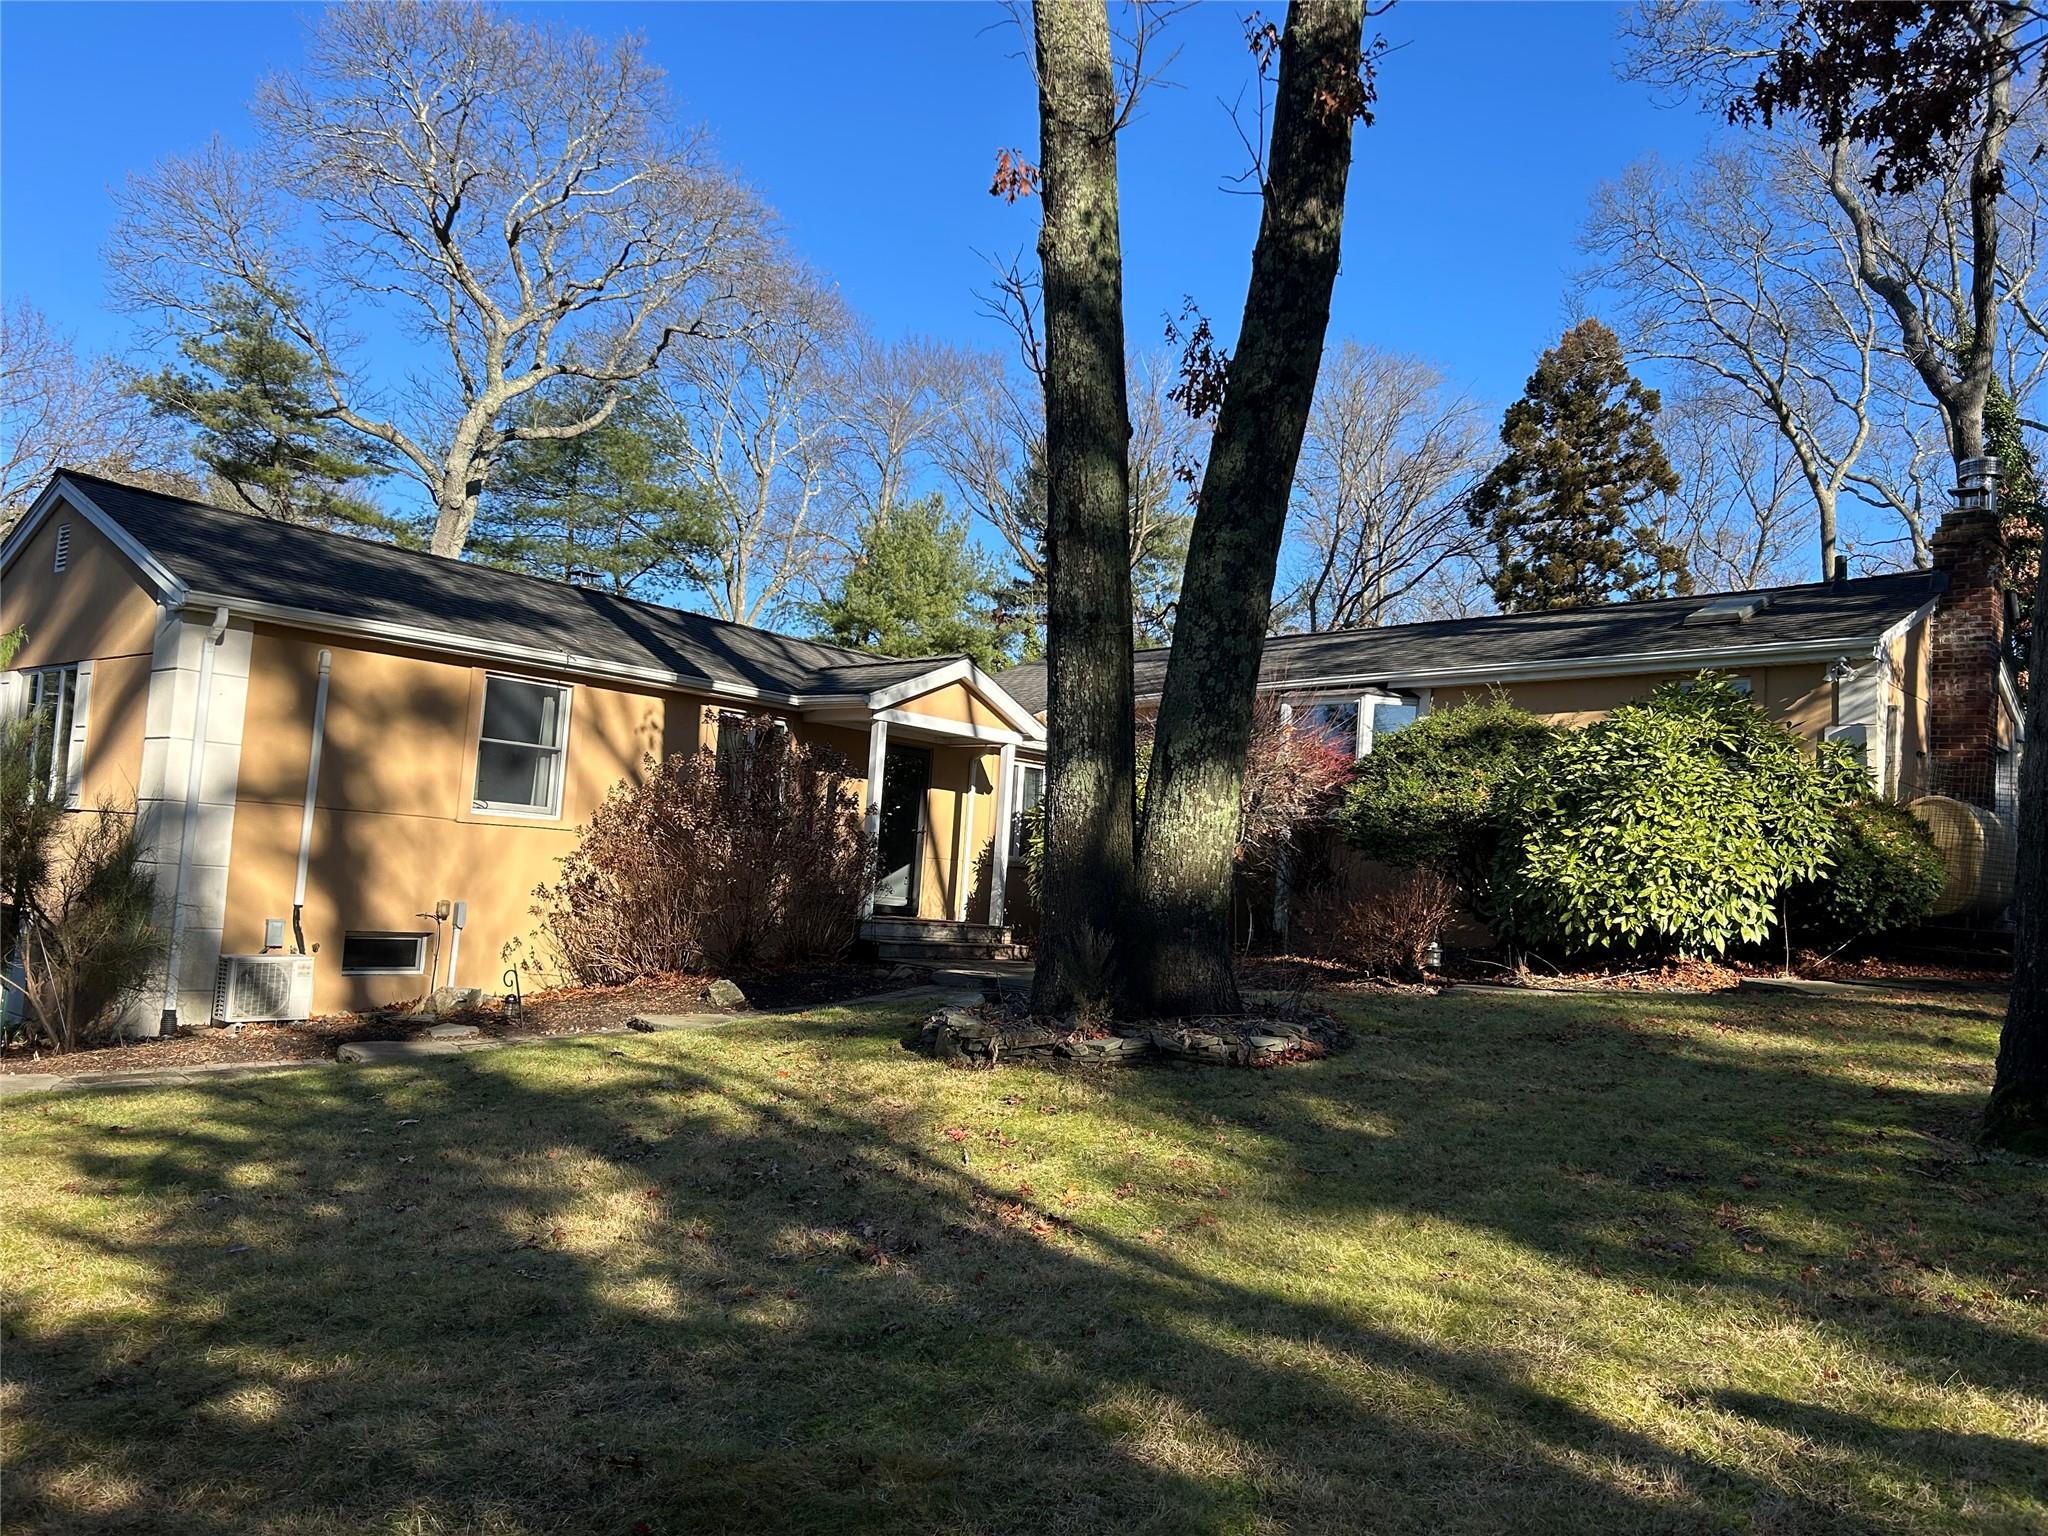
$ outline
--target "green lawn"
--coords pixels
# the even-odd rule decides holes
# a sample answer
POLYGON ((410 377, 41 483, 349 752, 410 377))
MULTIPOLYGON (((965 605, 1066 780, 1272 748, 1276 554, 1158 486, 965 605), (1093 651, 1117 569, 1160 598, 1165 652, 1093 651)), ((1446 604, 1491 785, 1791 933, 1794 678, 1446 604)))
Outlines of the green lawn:
POLYGON ((325 1070, 196 1090, 79 1093, 5 1103, 5 1520, 8 1531, 1185 1532, 1430 1531, 2035 1532, 2048 1527, 2048 1170, 1975 1158, 1962 1138, 1988 1084, 1997 1004, 1978 995, 1845 1004, 1763 998, 1481 998, 1333 999, 1361 1036, 1345 1057, 1262 1074, 1218 1069, 952 1072, 900 1048, 911 1009, 873 1007, 738 1024, 714 1033, 556 1043, 403 1068, 325 1070))

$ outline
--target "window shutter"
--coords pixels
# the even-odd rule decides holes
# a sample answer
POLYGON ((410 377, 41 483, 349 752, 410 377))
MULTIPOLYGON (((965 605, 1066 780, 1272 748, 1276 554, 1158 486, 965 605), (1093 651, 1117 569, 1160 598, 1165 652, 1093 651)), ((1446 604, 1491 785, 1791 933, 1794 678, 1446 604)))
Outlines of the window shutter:
POLYGON ((0 724, 12 723, 25 713, 24 703, 26 694, 25 680, 22 674, 14 672, 0 674, 0 724))
POLYGON ((83 776, 89 715, 89 697, 93 668, 91 659, 78 663, 76 685, 71 710, 68 752, 66 762, 65 804, 69 808, 79 808, 82 800, 83 776))

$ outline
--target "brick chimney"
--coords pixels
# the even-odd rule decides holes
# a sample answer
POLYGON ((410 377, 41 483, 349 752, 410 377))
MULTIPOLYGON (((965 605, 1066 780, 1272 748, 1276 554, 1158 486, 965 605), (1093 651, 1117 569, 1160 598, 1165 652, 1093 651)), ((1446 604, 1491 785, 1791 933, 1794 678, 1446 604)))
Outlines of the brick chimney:
POLYGON ((1954 508, 1942 518, 1931 540, 1932 566, 1948 575, 1948 583, 1931 621, 1928 784, 1931 791, 1988 808, 1994 804, 1998 755, 1998 677, 2005 650, 2006 600, 2001 582, 2007 553, 1996 502, 1999 467, 1993 458, 1976 458, 1960 464, 1954 508))

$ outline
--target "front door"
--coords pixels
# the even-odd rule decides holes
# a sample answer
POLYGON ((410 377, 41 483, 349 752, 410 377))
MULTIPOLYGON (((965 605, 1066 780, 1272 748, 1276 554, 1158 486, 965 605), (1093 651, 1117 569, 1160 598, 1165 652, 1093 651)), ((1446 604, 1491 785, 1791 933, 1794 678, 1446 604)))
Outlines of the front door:
POLYGON ((893 744, 887 748, 879 817, 875 911, 883 915, 916 917, 921 879, 921 857, 925 834, 925 809, 931 774, 931 752, 926 748, 893 744))

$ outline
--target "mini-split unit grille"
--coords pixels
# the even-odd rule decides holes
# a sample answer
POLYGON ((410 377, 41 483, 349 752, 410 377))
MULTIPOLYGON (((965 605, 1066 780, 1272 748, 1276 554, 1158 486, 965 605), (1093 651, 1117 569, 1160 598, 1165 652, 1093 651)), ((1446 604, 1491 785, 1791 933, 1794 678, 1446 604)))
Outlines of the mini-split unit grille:
POLYGON ((216 1019, 225 1023, 302 1020, 310 1017, 315 963, 311 955, 275 954, 223 956, 219 963, 213 1011, 216 1019))

